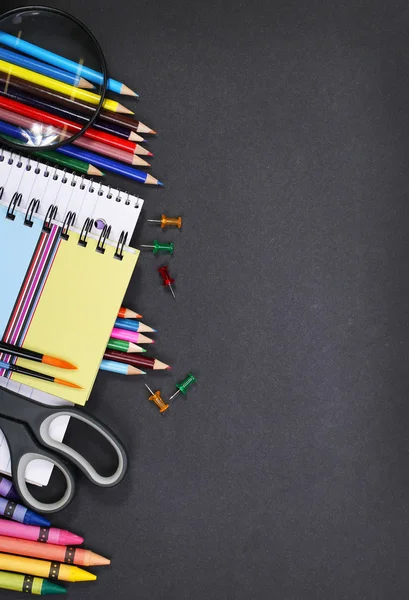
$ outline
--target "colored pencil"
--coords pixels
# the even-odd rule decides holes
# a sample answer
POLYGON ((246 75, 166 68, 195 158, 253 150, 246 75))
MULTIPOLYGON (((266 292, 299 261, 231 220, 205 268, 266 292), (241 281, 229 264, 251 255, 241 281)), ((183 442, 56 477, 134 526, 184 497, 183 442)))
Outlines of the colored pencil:
MULTIPOLYGON (((74 108, 74 104, 70 107, 65 107, 62 105, 57 106, 50 101, 34 95, 28 91, 24 91, 9 83, 6 87, 0 77, 0 94, 38 109, 43 110, 61 117, 76 121, 84 125, 89 122, 89 117, 85 114, 80 112, 74 108)), ((110 134, 123 139, 135 142, 144 142, 143 137, 126 127, 97 119, 93 126, 96 129, 110 134)), ((26 82, 19 80, 23 86, 26 82)), ((90 115, 94 109, 91 107, 90 115)), ((145 126, 142 127, 149 129, 145 126)))
MULTIPOLYGON (((118 124, 128 128, 133 131, 137 133, 152 134, 156 134, 156 131, 153 130, 144 125, 139 121, 128 117, 124 114, 115 113, 115 118, 111 117, 114 113, 104 109, 103 108, 99 114, 99 119, 112 123, 118 124)), ((82 108, 84 103, 81 103, 81 110, 82 108)))
POLYGON ((104 354, 104 359, 111 361, 116 361, 137 367, 141 367, 156 370, 168 370, 172 368, 170 366, 156 359, 138 355, 130 355, 122 352, 107 350, 104 354))
MULTIPOLYGON (((42 158, 64 168, 88 175, 100 177, 106 175, 104 173, 92 165, 79 160, 64 156, 56 152, 48 150, 41 151, 30 152, 30 156, 34 156, 38 158, 42 158)), ((16 138, 15 136, 10 136, 3 133, 1 137, 14 142, 16 138)))
POLYGON ((140 321, 133 319, 124 319, 118 317, 115 323, 115 327, 132 331, 144 333, 156 332, 156 330, 140 321))
MULTIPOLYGON (((93 92, 66 84, 57 80, 34 72, 12 64, 5 61, 0 60, 0 71, 8 76, 17 77, 31 83, 36 86, 40 86, 61 94, 66 96, 72 99, 85 101, 93 105, 97 106, 101 99, 100 95, 93 92)), ((116 101, 106 98, 103 103, 104 108, 113 112, 122 112, 128 114, 133 114, 133 111, 131 111, 116 101)))
POLYGON ((0 59, 36 72, 58 80, 73 86, 86 89, 92 89, 95 87, 84 78, 72 73, 63 70, 48 64, 36 60, 0 47, 0 59))
MULTIPOLYGON (((69 72, 75 74, 85 77, 90 81, 101 86, 104 81, 103 74, 86 66, 70 60, 59 55, 4 32, 0 32, 0 43, 24 53, 69 72)), ((127 86, 113 79, 108 79, 107 86, 109 90, 121 94, 135 96, 139 96, 127 86)))
POLYGON ((79 368, 70 362, 53 356, 34 351, 2 341, 0 341, 0 352, 11 355, 56 367, 64 369, 76 370, 79 368))
POLYGON ((142 315, 125 307, 121 307, 119 311, 118 312, 118 317, 121 318, 129 318, 142 319, 143 317, 142 315))
POLYGON ((91 551, 86 549, 50 544, 44 544, 40 542, 31 541, 4 536, 0 536, 0 552, 28 556, 33 558, 42 559, 63 563, 73 564, 79 566, 104 566, 110 564, 110 560, 91 551))
POLYGON ((155 341, 142 334, 128 331, 117 328, 114 327, 111 333, 111 337, 113 338, 131 342, 138 344, 153 344, 155 341))
POLYGON ((19 538, 46 543, 68 546, 76 546, 81 544, 85 541, 83 538, 66 530, 52 527, 47 528, 35 526, 25 525, 3 519, 0 519, 0 535, 9 536, 15 538, 19 538))
POLYGON ((57 151, 68 156, 87 162, 117 174, 122 175, 143 184, 163 186, 163 183, 151 175, 124 164, 79 148, 70 144, 67 144, 57 149, 57 151))
POLYGON ((66 589, 62 586, 42 578, 2 571, 0 571, 0 589, 34 594, 35 595, 44 595, 61 594, 66 593, 66 589))
MULTIPOLYGON (((108 158, 92 153, 77 147, 70 144, 67 144, 56 149, 55 151, 66 156, 87 162, 92 159, 92 164, 96 164, 100 166, 105 165, 106 168, 118 174, 126 176, 141 183, 162 186, 161 182, 149 174, 108 158)), ((0 133, 14 139, 26 141, 26 134, 18 127, 4 121, 0 121, 0 133)))
POLYGON ((58 580, 74 582, 85 581, 94 581, 97 577, 93 574, 76 566, 67 565, 43 560, 12 555, 13 554, 0 553, 0 570, 5 570, 47 578, 58 580))
POLYGON ((100 370, 106 371, 128 376, 131 375, 145 375, 145 372, 131 365, 103 359, 100 365, 100 370))
MULTIPOLYGON (((42 110, 35 108, 29 106, 5 96, 0 96, 0 107, 11 112, 21 115, 34 121, 53 126, 58 129, 63 129, 69 132, 77 133, 81 131, 83 127, 81 124, 57 116, 42 110)), ((108 145, 131 154, 138 154, 137 150, 140 149, 147 153, 147 150, 135 143, 97 130, 91 127, 85 131, 84 136, 94 141, 108 145)))
POLYGON ((61 154, 51 150, 35 151, 33 155, 46 160, 63 167, 64 168, 76 171, 76 172, 86 174, 95 177, 100 177, 105 175, 105 173, 88 163, 61 154))
POLYGON ((50 527, 50 522, 40 515, 39 515, 22 505, 4 498, 0 498, 0 516, 29 525, 37 525, 43 527, 43 526, 50 527))
POLYGON ((64 386, 73 388, 78 389, 82 389, 82 387, 74 383, 55 377, 23 367, 9 363, 4 361, 0 361, 0 369, 31 377, 54 383, 64 386))
POLYGON ((145 353, 147 350, 142 347, 127 341, 119 340, 110 337, 107 347, 108 349, 113 350, 121 351, 127 353, 145 353))
POLYGON ((18 494, 11 480, 4 476, 0 476, 0 496, 1 496, 10 500, 19 501, 20 499, 18 494))
MULTIPOLYGON (((81 136, 72 142, 76 146, 95 152, 107 157, 133 165, 149 167, 149 163, 140 157, 128 151, 121 150, 96 140, 81 136)), ((4 108, 0 107, 0 119, 17 126, 29 132, 35 131, 38 124, 37 120, 12 111, 4 108)), ((59 140, 66 139, 69 141, 71 134, 63 128, 50 127, 51 131, 59 140)), ((0 103, 3 104, 5 99, 0 96, 0 103)))

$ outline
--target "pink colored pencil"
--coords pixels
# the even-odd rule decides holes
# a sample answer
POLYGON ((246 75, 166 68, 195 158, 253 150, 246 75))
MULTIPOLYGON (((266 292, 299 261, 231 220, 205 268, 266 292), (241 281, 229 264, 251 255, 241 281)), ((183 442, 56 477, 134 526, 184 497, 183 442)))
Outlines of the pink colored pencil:
POLYGON ((76 546, 83 543, 83 538, 68 531, 52 527, 44 527, 25 525, 17 522, 0 519, 0 535, 3 535, 16 538, 21 538, 27 540, 45 542, 60 545, 76 546))
POLYGON ((121 329, 117 328, 113 328, 112 332, 110 337, 130 342, 137 344, 150 344, 155 342, 152 339, 142 334, 121 329))

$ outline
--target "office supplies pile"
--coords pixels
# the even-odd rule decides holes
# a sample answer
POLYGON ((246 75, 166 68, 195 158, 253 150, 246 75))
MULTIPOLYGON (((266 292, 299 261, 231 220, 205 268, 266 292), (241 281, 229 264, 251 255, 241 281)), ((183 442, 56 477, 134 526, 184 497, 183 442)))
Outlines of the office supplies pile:
MULTIPOLYGON (((83 135, 76 136, 90 120, 101 97, 92 89, 100 84, 101 74, 25 40, 23 35, 13 36, 0 30, 0 137, 14 147, 0 147, 0 253, 8 258, 3 268, 3 280, 7 282, 0 297, 0 471, 12 476, 15 488, 4 478, 0 487, 7 499, 0 503, 0 587, 43 595, 65 591, 57 581, 90 581, 97 578, 78 567, 110 564, 108 559, 75 547, 83 538, 49 527, 49 522, 39 514, 54 513, 68 504, 74 493, 74 474, 58 458, 59 453, 70 460, 95 483, 104 487, 121 481, 127 466, 126 453, 117 437, 97 420, 72 405, 86 405, 99 371, 128 376, 145 376, 155 371, 169 371, 172 366, 145 354, 154 342, 155 329, 142 321, 142 315, 121 306, 140 253, 129 245, 144 203, 141 198, 93 181, 107 170, 144 184, 161 186, 159 179, 135 167, 150 167, 146 159, 152 157, 143 137, 156 132, 131 116, 133 112, 115 99, 105 98, 101 113, 83 135), (69 421, 74 418, 83 420, 108 439, 118 455, 118 470, 108 478, 93 472, 86 460, 62 442, 69 421), (61 500, 51 503, 38 502, 31 494, 26 482, 40 486, 48 486, 54 465, 62 471, 68 485, 61 500), (66 144, 51 151, 43 141, 66 140, 66 144), (27 153, 24 144, 37 146, 34 152, 27 153), (33 452, 44 460, 29 461, 33 452), (21 151, 14 149, 21 142, 21 151), (16 438, 27 441, 17 444, 16 438)), ((169 400, 163 400, 160 389, 155 392, 146 384, 151 402, 164 414, 177 394, 185 394, 196 377, 189 373, 169 400)), ((174 281, 166 264, 151 270, 155 274, 175 299, 174 281)), ((158 255, 174 253, 174 244, 156 239, 141 246, 158 255)), ((163 216, 148 221, 161 227, 182 228, 182 217, 163 216)), ((108 79, 108 91, 133 97, 137 94, 123 83, 108 79)))

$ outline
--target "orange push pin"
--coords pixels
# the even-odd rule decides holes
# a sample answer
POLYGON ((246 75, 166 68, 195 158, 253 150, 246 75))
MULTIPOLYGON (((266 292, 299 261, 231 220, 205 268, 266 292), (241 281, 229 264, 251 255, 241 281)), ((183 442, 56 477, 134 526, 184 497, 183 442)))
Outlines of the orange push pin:
POLYGON ((158 407, 159 408, 161 413, 165 412, 169 407, 169 404, 166 404, 163 400, 161 396, 161 394, 159 390, 158 391, 154 393, 145 382, 145 385, 151 394, 149 398, 149 400, 153 401, 158 407))
POLYGON ((160 220, 149 219, 147 222, 160 224, 162 229, 173 226, 174 227, 176 227, 180 229, 182 226, 182 217, 168 217, 164 214, 162 214, 160 220))

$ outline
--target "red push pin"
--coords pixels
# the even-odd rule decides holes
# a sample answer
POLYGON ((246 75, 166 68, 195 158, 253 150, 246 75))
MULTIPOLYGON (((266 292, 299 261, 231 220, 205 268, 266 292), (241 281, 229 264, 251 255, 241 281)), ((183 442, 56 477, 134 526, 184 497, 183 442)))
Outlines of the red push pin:
POLYGON ((167 266, 162 266, 158 268, 158 272, 159 272, 163 280, 163 284, 164 286, 168 286, 175 300, 175 295, 171 284, 175 281, 174 279, 170 277, 167 266))

